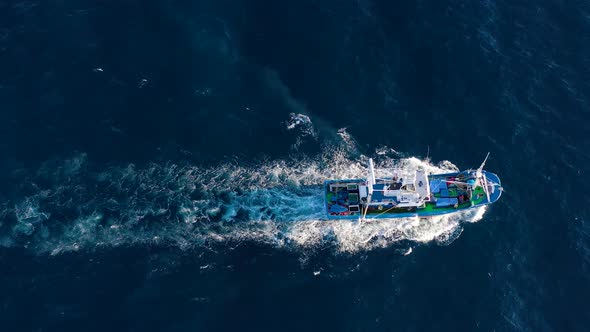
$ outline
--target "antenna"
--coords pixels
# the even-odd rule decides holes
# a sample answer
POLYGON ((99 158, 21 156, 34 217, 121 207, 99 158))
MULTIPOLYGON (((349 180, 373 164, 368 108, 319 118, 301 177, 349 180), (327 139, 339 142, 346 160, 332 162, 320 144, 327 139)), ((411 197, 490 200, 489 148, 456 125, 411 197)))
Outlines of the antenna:
POLYGON ((374 165, 373 160, 371 157, 369 160, 369 174, 368 181, 370 184, 372 190, 372 185, 375 185, 376 183, 375 175, 374 170, 374 165))
POLYGON ((480 166, 477 170, 477 174, 480 175, 490 154, 490 152, 488 152, 484 160, 480 166))
POLYGON ((371 202, 372 197, 374 188, 373 187, 376 183, 375 175, 374 170, 374 165, 373 160, 371 157, 369 160, 369 172, 367 180, 367 187, 368 191, 367 195, 367 199, 365 203, 365 207, 364 212, 361 219, 362 221, 366 220, 366 216, 368 211, 369 205, 371 202))

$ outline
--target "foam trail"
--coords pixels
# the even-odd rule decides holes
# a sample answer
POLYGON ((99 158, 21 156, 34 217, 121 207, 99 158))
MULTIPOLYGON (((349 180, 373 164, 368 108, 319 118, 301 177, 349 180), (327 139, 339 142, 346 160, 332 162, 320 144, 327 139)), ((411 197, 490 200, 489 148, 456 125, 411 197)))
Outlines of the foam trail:
POLYGON ((328 234, 332 234, 338 250, 345 252, 355 252, 379 248, 384 248, 401 241, 411 241, 423 243, 435 240, 440 244, 449 244, 461 234, 460 222, 465 221, 475 222, 474 215, 484 214, 485 208, 480 208, 467 212, 460 212, 453 214, 428 218, 414 218, 382 219, 372 220, 368 222, 346 221, 305 221, 293 224, 286 235, 298 245, 303 247, 318 246, 333 239, 326 238, 328 234))
MULTIPOLYGON (((391 246, 402 241, 450 243, 461 234, 461 222, 476 222, 482 218, 485 208, 426 219, 413 218, 399 219, 382 219, 369 222, 323 220, 323 195, 321 184, 327 178, 356 178, 365 176, 367 157, 349 158, 351 140, 346 140, 344 147, 327 149, 318 157, 289 162, 283 160, 273 161, 250 167, 228 164, 212 168, 204 168, 171 164, 154 164, 142 169, 130 165, 126 167, 115 167, 94 173, 83 154, 57 164, 48 163, 27 180, 35 189, 34 194, 25 195, 14 203, 14 207, 6 206, 0 215, 4 216, 0 226, 6 231, 0 241, 1 246, 25 246, 37 252, 58 254, 63 252, 98 248, 137 245, 166 245, 185 249, 245 241, 253 241, 291 250, 308 250, 328 246, 342 252, 356 252, 391 246)), ((456 166, 446 161, 436 165, 417 158, 395 159, 386 153, 379 152, 376 168, 383 168, 383 176, 393 167, 411 171, 419 167, 425 168, 431 172, 445 172, 458 170, 456 166)))

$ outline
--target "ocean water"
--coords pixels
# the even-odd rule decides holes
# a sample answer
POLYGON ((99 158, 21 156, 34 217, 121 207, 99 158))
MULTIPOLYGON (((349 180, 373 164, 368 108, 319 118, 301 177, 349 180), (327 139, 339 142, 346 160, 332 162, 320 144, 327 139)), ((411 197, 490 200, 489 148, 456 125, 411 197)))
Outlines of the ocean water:
POLYGON ((0 331, 319 331, 588 331, 590 327, 590 180, 590 4, 586 1, 400 1, 362 0, 238 1, 122 0, 0 1, 0 331), (484 209, 431 219, 382 220, 369 223, 323 221, 321 185, 324 179, 364 177, 368 158, 374 158, 380 169, 425 167, 434 172, 478 167, 488 150, 492 154, 485 168, 499 175, 506 191, 500 201, 484 209))

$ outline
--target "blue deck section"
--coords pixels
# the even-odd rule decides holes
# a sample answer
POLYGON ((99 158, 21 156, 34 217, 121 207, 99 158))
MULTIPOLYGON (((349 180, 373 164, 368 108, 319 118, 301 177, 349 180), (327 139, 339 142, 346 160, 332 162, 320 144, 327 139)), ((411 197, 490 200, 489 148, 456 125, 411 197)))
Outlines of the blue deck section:
POLYGON ((330 208, 330 212, 334 212, 336 213, 343 212, 349 210, 345 207, 340 205, 332 205, 330 208))
POLYGON ((395 197, 386 197, 383 192, 385 186, 382 184, 376 184, 374 187, 374 191, 372 197, 372 201, 375 202, 390 202, 392 201, 398 203, 395 197))
POLYGON ((436 207, 443 207, 452 206, 459 203, 457 198, 438 198, 436 201, 436 207))

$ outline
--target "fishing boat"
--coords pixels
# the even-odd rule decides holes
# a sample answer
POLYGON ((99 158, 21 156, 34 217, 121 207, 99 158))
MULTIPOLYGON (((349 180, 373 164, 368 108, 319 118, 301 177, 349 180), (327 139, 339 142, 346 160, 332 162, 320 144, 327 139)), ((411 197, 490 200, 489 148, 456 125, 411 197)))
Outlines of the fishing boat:
POLYGON ((368 173, 367 179, 354 179, 328 180, 324 183, 326 215, 328 219, 353 219, 366 220, 382 218, 429 217, 446 214, 488 205, 498 201, 503 191, 499 177, 493 173, 483 170, 489 156, 489 152, 480 167, 476 170, 439 174, 430 174, 424 169, 418 169, 413 171, 393 170, 393 175, 382 178, 376 178, 373 160, 369 158, 368 173))

